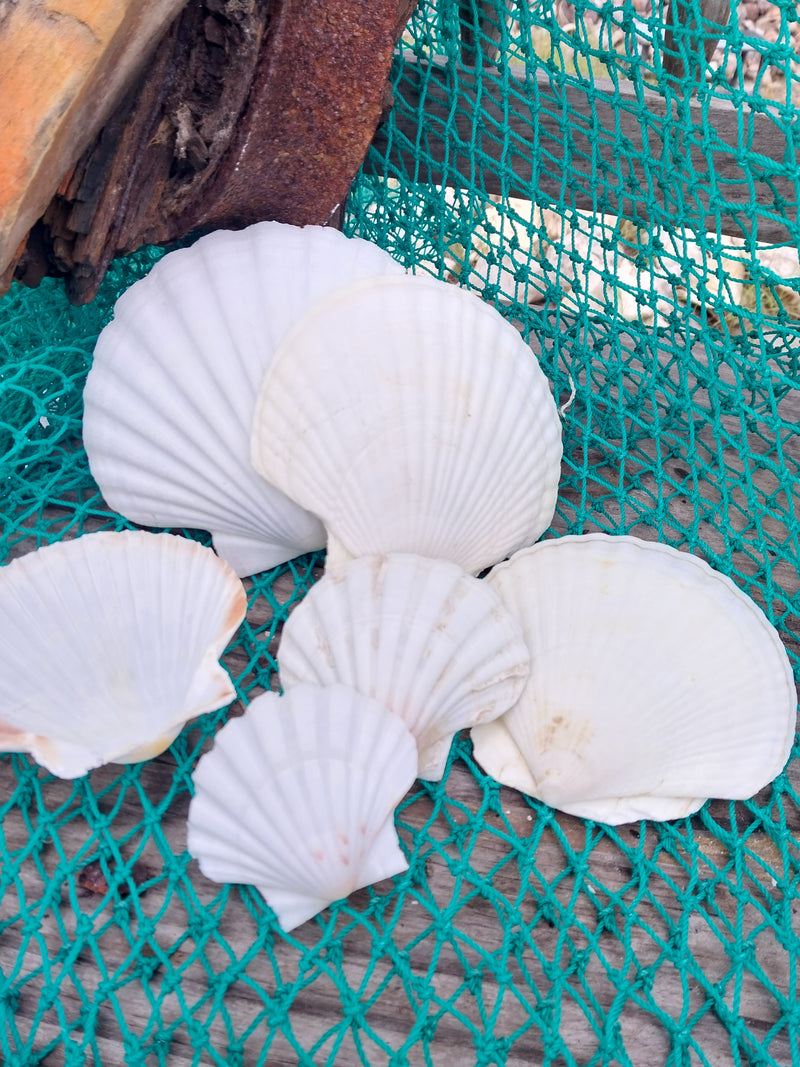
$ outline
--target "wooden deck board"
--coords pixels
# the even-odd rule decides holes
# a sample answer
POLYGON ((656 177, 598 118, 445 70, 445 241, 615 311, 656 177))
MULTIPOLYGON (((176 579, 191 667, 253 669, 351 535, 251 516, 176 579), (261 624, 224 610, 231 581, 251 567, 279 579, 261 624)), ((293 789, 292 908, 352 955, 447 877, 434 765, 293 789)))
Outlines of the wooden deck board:
MULTIPOLYGON (((399 976, 389 983, 365 1016, 370 1026, 391 1048, 400 1048, 421 1015, 453 1005, 438 1025, 432 1045, 433 1063, 470 1062, 471 1028, 484 1029, 500 997, 495 1037, 529 1026, 534 988, 544 997, 554 982, 546 967, 568 968, 580 951, 589 950, 583 977, 565 980, 558 1029, 576 1062, 585 1062, 597 1049, 596 1027, 619 999, 618 981, 609 981, 608 970, 656 966, 671 936, 682 928, 688 966, 684 975, 667 961, 656 968, 653 990, 659 1007, 673 1020, 704 1005, 711 984, 725 979, 731 965, 729 924, 750 937, 763 921, 756 907, 742 907, 721 878, 713 905, 723 918, 681 901, 696 873, 672 855, 659 858, 643 895, 623 852, 602 835, 588 854, 588 868, 580 891, 574 874, 564 874, 566 852, 549 830, 539 840, 530 877, 533 893, 523 894, 520 870, 495 828, 505 820, 522 839, 534 829, 530 806, 517 793, 501 789, 502 817, 489 815, 471 843, 472 874, 454 874, 459 849, 448 843, 429 858, 418 902, 407 899, 376 964, 373 952, 386 921, 358 924, 341 939, 342 957, 328 976, 313 950, 323 931, 313 922, 270 946, 281 976, 261 946, 223 997, 236 1036, 256 1023, 246 1047, 254 1058, 267 1036, 267 1024, 257 1022, 275 988, 298 981, 301 961, 314 980, 294 998, 288 1019, 301 1047, 306 1048, 341 1021, 340 978, 366 1000, 395 968, 393 957, 422 983, 416 1006, 399 976), (493 870, 491 900, 476 896, 453 911, 459 932, 429 933, 435 917, 471 892, 476 876, 493 870), (509 955, 502 951, 508 933, 495 906, 504 902, 531 928, 532 945, 509 955), (483 966, 480 994, 463 991, 467 970, 483 966), (493 960, 517 982, 517 996, 492 975, 493 960), (554 911, 550 922, 535 918, 547 886, 554 911), (597 1007, 587 1012, 584 985, 592 990, 597 1007), (611 913, 602 929, 598 916, 611 902, 611 913), (300 955, 292 942, 303 944, 311 958, 300 955)), ((123 924, 111 923, 110 904, 97 895, 62 883, 50 907, 37 908, 37 935, 19 962, 20 937, 13 926, 3 933, 0 952, 4 973, 21 962, 21 972, 35 973, 44 961, 38 938, 52 954, 74 937, 79 916, 92 919, 96 948, 87 943, 70 965, 75 980, 59 984, 59 1010, 70 1022, 99 995, 100 964, 119 986, 114 998, 99 1002, 96 1033, 103 1064, 124 1063, 115 1007, 131 1032, 144 1035, 157 1017, 161 1028, 177 1027, 169 1048, 169 1063, 192 1062, 193 1048, 185 1029, 187 1009, 204 1018, 210 978, 247 954, 258 935, 255 921, 235 889, 217 931, 207 942, 185 937, 190 920, 185 888, 168 896, 168 886, 160 881, 127 908, 123 924), (124 978, 137 954, 136 931, 143 920, 159 917, 146 951, 169 957, 159 975, 180 974, 179 990, 165 996, 158 972, 148 983, 124 978)), ((663 1025, 632 996, 620 1005, 619 1018, 631 1062, 646 1067, 666 1059, 670 1045, 663 1025)), ((738 998, 750 1032, 763 1038, 779 1016, 777 1004, 760 981, 746 973, 738 998)), ((793 961, 768 930, 757 936, 758 960, 775 986, 788 994, 793 961)), ((709 1012, 691 1033, 711 1063, 731 1063, 730 1041, 722 1023, 709 1012)), ((464 764, 456 764, 446 787, 452 810, 476 813, 483 793, 464 764)), ((37 903, 50 887, 42 876, 56 874, 58 860, 52 843, 38 851, 43 872, 24 862, 19 875, 26 900, 37 903)), ((185 848, 186 794, 166 811, 160 827, 176 856, 185 848)), ((156 799, 169 791, 175 762, 165 755, 142 768, 143 788, 156 799)), ((16 1025, 23 1034, 32 1026, 46 982, 43 975, 26 984, 16 1012, 16 1025)), ((535 1026, 510 1047, 508 1064, 536 1063, 542 1052, 540 1033, 535 1026)), ((59 851, 71 858, 87 842, 87 826, 79 815, 59 831, 59 851)), ((132 802, 119 806, 112 826, 116 840, 124 838, 142 819, 141 807, 132 802)), ((556 822, 577 855, 584 854, 587 831, 582 821, 561 815, 556 822)), ((210 908, 220 888, 206 881, 192 862, 185 876, 201 903, 210 908)), ((700 828, 700 847, 712 870, 731 861, 723 846, 700 828)), ((54 1007, 36 1025, 36 1048, 62 1032, 54 1007)), ((7 849, 24 848, 28 832, 21 820, 5 822, 7 849)), ((417 802, 402 817, 416 833, 429 821, 431 805, 417 802)), ((219 1011, 209 1027, 213 1047, 223 1056, 230 1039, 219 1011)), ((164 865, 164 856, 153 845, 141 854, 157 877, 164 865)), ((52 810, 68 787, 50 782, 43 792, 52 810)), ((785 1035, 769 1048, 778 1063, 791 1061, 785 1035)), ((13 789, 10 760, 0 761, 0 791, 13 789)), ((91 776, 97 790, 114 780, 115 768, 103 768, 91 776)), ((298 1062, 289 1048, 270 1055, 268 1063, 298 1062)), ((756 834, 750 849, 775 850, 768 836, 756 834)), ((440 815, 427 837, 451 836, 440 815)), ((355 908, 367 905, 367 891, 354 895, 355 908)), ((336 1062, 358 1062, 353 1047, 336 1062)), ((369 1063, 387 1062, 373 1046, 369 1063)), ((409 1062, 423 1062, 420 1047, 414 1048, 409 1062)), ((49 966, 50 981, 57 981, 61 966, 49 966)), ((639 827, 619 830, 633 842, 639 827)), ((797 923, 797 902, 790 904, 793 925, 797 923)))
POLYGON ((455 66, 439 55, 422 62, 409 51, 402 55, 404 78, 398 90, 391 126, 379 127, 373 142, 378 151, 367 156, 366 170, 413 175, 416 182, 471 188, 477 186, 485 193, 536 199, 550 197, 554 203, 627 218, 644 223, 672 228, 676 215, 697 233, 711 231, 773 243, 793 239, 787 220, 797 215, 797 184, 787 173, 796 155, 788 125, 768 101, 761 110, 733 104, 719 95, 677 103, 645 83, 592 76, 591 80, 547 72, 533 73, 516 59, 499 69, 455 66))

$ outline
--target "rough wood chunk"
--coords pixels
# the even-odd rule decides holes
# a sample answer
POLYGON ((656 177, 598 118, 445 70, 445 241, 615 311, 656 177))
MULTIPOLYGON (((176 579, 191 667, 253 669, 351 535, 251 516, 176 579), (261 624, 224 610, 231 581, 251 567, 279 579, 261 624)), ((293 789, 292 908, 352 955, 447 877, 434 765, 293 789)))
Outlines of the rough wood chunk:
POLYGON ((23 4, 0 5, 0 197, 0 274, 9 265, 26 233, 45 208, 67 171, 97 132, 129 82, 185 0, 28 0, 23 4))
POLYGON ((138 77, 126 79, 125 94, 81 156, 73 150, 68 174, 61 166, 46 196, 8 242, 10 266, 0 281, 1 294, 15 276, 34 285, 46 274, 64 275, 71 300, 81 304, 94 296, 112 257, 147 244, 166 244, 199 230, 243 226, 268 218, 301 225, 328 222, 345 197, 368 148, 385 103, 394 45, 413 9, 415 0, 377 0, 356 4, 349 0, 188 0, 138 77), (14 248, 37 217, 39 222, 21 249, 14 248))

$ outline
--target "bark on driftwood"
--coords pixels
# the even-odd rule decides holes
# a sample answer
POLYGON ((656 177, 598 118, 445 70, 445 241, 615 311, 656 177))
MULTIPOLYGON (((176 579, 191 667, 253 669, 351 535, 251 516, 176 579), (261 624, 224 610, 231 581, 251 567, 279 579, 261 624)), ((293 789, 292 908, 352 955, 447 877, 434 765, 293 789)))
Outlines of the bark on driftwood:
POLYGON ((415 0, 375 0, 357 5, 348 0, 188 0, 138 77, 90 145, 66 174, 55 176, 52 199, 4 277, 6 289, 13 276, 34 285, 46 274, 64 275, 71 300, 79 304, 93 297, 112 257, 150 243, 167 244, 196 230, 241 226, 267 218, 299 224, 326 224, 344 199, 367 150, 385 104, 393 48, 415 4, 415 0))

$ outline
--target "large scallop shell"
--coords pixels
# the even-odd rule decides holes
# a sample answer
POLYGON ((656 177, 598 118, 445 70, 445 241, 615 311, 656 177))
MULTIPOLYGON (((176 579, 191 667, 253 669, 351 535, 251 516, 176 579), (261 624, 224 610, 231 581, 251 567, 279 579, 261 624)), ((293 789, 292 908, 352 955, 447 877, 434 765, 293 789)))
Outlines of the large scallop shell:
POLYGON ((469 575, 453 563, 408 555, 392 555, 385 557, 363 557, 346 564, 339 573, 325 575, 293 611, 283 629, 278 657, 282 685, 287 688, 302 682, 326 685, 340 682, 373 698, 402 718, 415 736, 419 753, 418 777, 438 781, 443 775, 452 739, 456 731, 497 717, 517 702, 529 673, 529 655, 518 623, 503 606, 498 595, 485 583, 469 575))
POLYGON ((544 542, 499 565, 487 579, 522 625, 531 651, 532 675, 519 703, 502 718, 473 730, 475 758, 491 776, 568 813, 614 824, 646 818, 669 819, 692 814, 709 798, 748 799, 783 770, 794 737, 797 697, 788 656, 777 634, 757 605, 730 581, 696 557, 631 537, 594 534, 544 542))
POLYGON ((253 463, 265 477, 322 519, 328 531, 328 567, 358 556, 403 552, 452 560, 473 574, 538 539, 552 520, 560 474, 561 426, 547 381, 529 347, 498 312, 467 291, 427 278, 406 276, 359 282, 317 304, 295 327, 276 353, 258 398, 253 435, 253 463))
POLYGON ((231 568, 201 544, 173 535, 133 531, 96 533, 42 548, 0 568, 0 710, 0 751, 26 751, 54 774, 73 779, 106 762, 133 762, 150 758, 168 746, 188 719, 228 703, 236 694, 229 676, 217 661, 246 612, 246 594, 231 568))
POLYGON ((250 464, 250 429, 258 388, 274 351, 295 320, 329 291, 361 277, 403 271, 386 253, 365 241, 322 227, 300 228, 266 221, 240 231, 218 231, 198 240, 192 247, 171 252, 118 300, 113 321, 100 333, 85 390, 84 440, 92 473, 110 507, 142 525, 208 529, 212 534, 216 550, 244 577, 326 544, 321 523, 261 478, 250 464))
POLYGON ((214 881, 253 884, 265 897, 285 930, 291 930, 333 902, 365 886, 402 872, 408 867, 394 828, 393 811, 414 781, 418 762, 415 742, 401 720, 373 700, 340 685, 323 688, 301 685, 282 696, 267 692, 253 701, 243 716, 230 720, 217 734, 213 749, 201 758, 193 776, 195 792, 188 814, 188 847, 204 874, 214 881))

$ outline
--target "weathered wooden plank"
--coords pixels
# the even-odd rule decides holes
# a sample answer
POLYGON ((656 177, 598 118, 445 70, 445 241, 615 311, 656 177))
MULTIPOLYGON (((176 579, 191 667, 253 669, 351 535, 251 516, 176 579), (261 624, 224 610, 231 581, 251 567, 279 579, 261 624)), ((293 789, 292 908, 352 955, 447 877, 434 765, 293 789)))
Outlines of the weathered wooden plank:
POLYGON ((466 66, 477 66, 480 58, 480 62, 491 66, 498 63, 504 24, 514 18, 515 0, 460 0, 459 5, 460 38, 461 42, 460 56, 462 64, 466 66))
POLYGON ((720 99, 669 100, 650 86, 597 78, 585 83, 556 72, 533 78, 520 63, 510 63, 502 72, 484 68, 476 72, 437 58, 425 63, 405 54, 403 87, 397 93, 391 141, 385 128, 379 128, 365 166, 373 173, 383 173, 386 163, 424 183, 468 187, 541 202, 543 194, 560 203, 647 222, 669 228, 676 216, 688 228, 778 242, 791 237, 798 218, 798 189, 790 171, 798 164, 793 132, 780 121, 778 107, 755 112, 720 99))
MULTIPOLYGON (((438 1018, 428 1046, 434 1063, 470 1062, 474 1032, 483 1032, 498 1000, 502 1006, 491 1033, 516 1035, 505 1063, 521 1067, 540 1061, 544 1043, 559 1036, 578 1063, 596 1054, 604 1019, 612 1012, 619 1022, 630 1062, 641 1067, 668 1059, 670 1035, 638 991, 620 997, 624 974, 651 968, 658 1004, 667 1019, 694 1015, 691 1039, 713 1065, 731 1063, 731 1037, 713 1010, 699 1013, 714 982, 727 976, 736 939, 754 938, 758 963, 783 995, 791 995, 790 958, 763 927, 758 909, 743 913, 735 879, 719 874, 732 859, 727 848, 699 825, 688 843, 706 859, 699 865, 653 833, 641 840, 639 827, 619 828, 618 837, 631 852, 572 817, 558 815, 555 830, 542 828, 523 796, 502 788, 499 808, 480 815, 484 793, 466 764, 456 763, 447 782, 447 802, 438 811, 421 795, 401 815, 401 836, 413 852, 415 839, 426 844, 425 880, 403 899, 400 916, 375 917, 337 935, 343 958, 327 964, 318 947, 330 940, 323 926, 307 923, 290 937, 260 940, 251 909, 262 910, 257 897, 233 891, 223 910, 214 902, 220 888, 205 880, 193 862, 178 883, 168 877, 168 848, 175 857, 185 850, 187 795, 179 794, 160 817, 160 850, 151 839, 141 854, 153 877, 124 907, 114 905, 113 891, 80 889, 73 856, 90 856, 107 835, 101 819, 113 804, 113 839, 139 845, 135 831, 144 818, 141 795, 154 805, 171 791, 176 761, 167 754, 143 767, 138 790, 109 794, 94 820, 77 813, 37 847, 37 861, 25 861, 0 913, 7 922, 22 899, 38 930, 22 956, 22 919, 6 928, 0 943, 0 968, 27 977, 15 1013, 15 1025, 34 1050, 65 1039, 64 1019, 78 1042, 84 1038, 78 1018, 93 1003, 95 1041, 108 1067, 127 1062, 122 1036, 168 1031, 169 1064, 196 1063, 197 1045, 188 1032, 193 1019, 206 1019, 207 1039, 223 1061, 230 1043, 242 1041, 246 1062, 254 1063, 270 1032, 264 1017, 279 989, 294 987, 288 1012, 267 1063, 298 1063, 286 1039, 289 1031, 304 1050, 347 1017, 339 989, 359 990, 365 1002, 384 980, 387 985, 365 1015, 371 1030, 392 1049, 399 1049, 421 1019, 438 1018), (531 1018, 538 997, 552 997, 556 986, 558 1015, 549 1032, 531 1018), (528 860, 509 855, 509 834, 532 844, 528 860), (704 905, 697 896, 698 878, 716 883, 712 901, 704 905), (134 976, 140 958, 160 960, 147 980, 134 976), (59 1005, 43 1012, 43 996, 56 985, 59 1005), (687 952, 684 971, 669 961, 679 944, 687 952), (453 828, 468 830, 462 844, 454 841, 453 828), (58 956, 72 958, 70 979, 58 956), (628 862, 628 854, 640 857, 638 874, 628 862), (520 943, 507 947, 512 931, 520 943), (54 897, 51 881, 62 878, 54 897), (225 1011, 212 1010, 214 996, 225 1011), (489 895, 474 892, 483 882, 489 895)), ((777 1005, 756 976, 746 972, 737 991, 749 1037, 763 1040, 777 1019, 777 1005)), ((27 848, 29 827, 16 810, 4 823, 7 850, 27 848)), ((41 786, 43 811, 65 810, 71 786, 56 782, 41 786)), ((108 766, 90 776, 97 797, 107 791, 120 771, 108 766)), ((789 1035, 779 1033, 769 1048, 776 1062, 790 1062, 789 1035)), ((0 759, 0 786, 7 797, 15 785, 9 759, 0 759)), ((389 1057, 362 1032, 371 1064, 386 1064, 389 1057)), ((340 1052, 341 1062, 361 1063, 349 1033, 340 1052)), ((763 873, 767 901, 781 897, 763 873)), ((367 890, 352 897, 356 909, 368 905, 367 890)), ((424 1063, 422 1048, 415 1045, 409 1063, 424 1063)), ((64 1062, 61 1047, 49 1062, 64 1062)), ((377 891, 392 892, 390 881, 377 891)))

